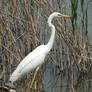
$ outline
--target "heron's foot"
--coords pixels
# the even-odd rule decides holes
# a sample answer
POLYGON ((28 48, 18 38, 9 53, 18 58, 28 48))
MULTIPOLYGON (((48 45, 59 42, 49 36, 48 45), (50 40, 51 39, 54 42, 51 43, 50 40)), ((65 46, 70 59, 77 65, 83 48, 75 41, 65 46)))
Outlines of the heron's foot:
POLYGON ((31 82, 32 85, 29 87, 32 89, 37 90, 37 82, 35 80, 33 85, 31 82))

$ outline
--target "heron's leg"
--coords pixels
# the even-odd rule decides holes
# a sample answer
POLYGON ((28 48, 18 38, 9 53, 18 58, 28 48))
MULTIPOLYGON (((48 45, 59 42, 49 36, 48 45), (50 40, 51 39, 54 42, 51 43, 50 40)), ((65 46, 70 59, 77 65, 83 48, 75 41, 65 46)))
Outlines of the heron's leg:
POLYGON ((30 87, 31 89, 34 82, 37 72, 39 69, 39 67, 37 67, 33 77, 32 81, 30 85, 30 87))

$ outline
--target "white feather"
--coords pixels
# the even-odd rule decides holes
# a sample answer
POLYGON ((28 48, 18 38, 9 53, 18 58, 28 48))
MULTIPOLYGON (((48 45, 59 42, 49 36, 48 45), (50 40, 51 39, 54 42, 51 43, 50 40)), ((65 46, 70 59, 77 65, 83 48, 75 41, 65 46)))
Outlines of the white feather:
POLYGON ((44 59, 47 53, 46 50, 47 49, 45 45, 41 45, 38 47, 26 56, 20 63, 16 69, 12 74, 10 77, 9 81, 12 81, 13 82, 17 80, 17 79, 21 77, 25 74, 29 72, 38 67, 40 67, 40 66, 44 61, 44 59))
POLYGON ((13 82, 12 83, 17 80, 21 77, 34 69, 38 69, 44 61, 45 58, 47 54, 48 54, 52 47, 54 42, 55 34, 55 26, 51 23, 53 18, 56 17, 61 17, 59 16, 66 17, 64 16, 69 17, 69 16, 64 15, 57 12, 55 12, 51 14, 48 19, 48 24, 51 29, 52 30, 51 35, 49 42, 45 45, 41 45, 39 46, 25 57, 20 63, 16 69, 12 74, 10 77, 9 81, 13 82))

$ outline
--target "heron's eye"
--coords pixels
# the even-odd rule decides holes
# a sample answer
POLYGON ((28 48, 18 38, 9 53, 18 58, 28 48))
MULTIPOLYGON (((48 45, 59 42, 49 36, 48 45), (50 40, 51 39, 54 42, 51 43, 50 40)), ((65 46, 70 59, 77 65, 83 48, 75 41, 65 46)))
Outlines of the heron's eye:
POLYGON ((62 15, 58 14, 59 17, 62 17, 60 16, 62 15))

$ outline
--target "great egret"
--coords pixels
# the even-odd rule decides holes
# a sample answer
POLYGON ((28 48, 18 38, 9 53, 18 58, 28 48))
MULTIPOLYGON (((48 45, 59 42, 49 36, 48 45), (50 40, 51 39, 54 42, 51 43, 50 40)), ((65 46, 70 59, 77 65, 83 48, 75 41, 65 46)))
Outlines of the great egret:
POLYGON ((14 71, 10 77, 9 82, 10 80, 12 84, 13 83, 24 75, 35 69, 37 70, 35 71, 38 71, 40 66, 44 63, 44 60, 47 55, 51 49, 52 48, 55 36, 55 27, 52 23, 52 19, 55 17, 62 17, 69 18, 71 17, 57 12, 55 12, 51 14, 48 19, 48 24, 51 29, 52 30, 51 35, 49 42, 45 45, 41 45, 39 46, 25 57, 20 63, 17 67, 15 71, 14 71))

